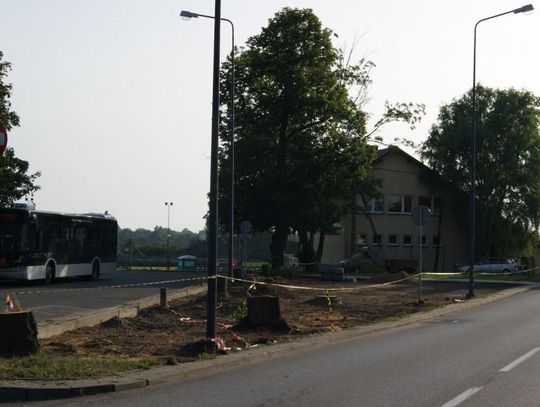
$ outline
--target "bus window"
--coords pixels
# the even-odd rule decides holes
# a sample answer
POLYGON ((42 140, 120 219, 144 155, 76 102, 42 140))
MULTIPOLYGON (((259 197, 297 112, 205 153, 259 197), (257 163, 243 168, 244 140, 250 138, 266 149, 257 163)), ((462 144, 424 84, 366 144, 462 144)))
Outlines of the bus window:
POLYGON ((30 251, 38 250, 40 249, 39 240, 38 226, 36 222, 31 222, 28 231, 28 247, 30 251))
POLYGON ((76 227, 75 225, 74 235, 74 239, 76 243, 77 246, 82 249, 84 247, 87 237, 87 230, 86 226, 78 225, 76 227))

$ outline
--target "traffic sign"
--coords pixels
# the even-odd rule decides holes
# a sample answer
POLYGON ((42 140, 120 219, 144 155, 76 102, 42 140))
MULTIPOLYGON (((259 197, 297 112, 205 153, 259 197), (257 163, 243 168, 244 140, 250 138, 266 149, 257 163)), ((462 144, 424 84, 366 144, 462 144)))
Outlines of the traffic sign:
POLYGON ((0 125, 0 156, 3 154, 7 146, 8 139, 7 135, 7 131, 5 127, 1 122, 0 125))
POLYGON ((431 214, 431 212, 429 208, 425 206, 418 206, 413 210, 412 215, 413 222, 417 225, 423 225, 428 221, 429 221, 431 214))

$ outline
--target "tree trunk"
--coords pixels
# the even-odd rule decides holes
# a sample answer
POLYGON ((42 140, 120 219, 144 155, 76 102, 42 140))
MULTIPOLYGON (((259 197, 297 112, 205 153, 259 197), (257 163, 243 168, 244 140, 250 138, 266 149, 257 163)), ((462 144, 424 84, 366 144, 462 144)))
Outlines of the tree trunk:
POLYGON ((299 241, 300 245, 299 258, 299 262, 305 265, 305 271, 310 272, 317 272, 315 265, 316 260, 315 256, 316 256, 313 246, 313 234, 309 234, 306 230, 300 230, 299 233, 299 241))
POLYGON ((278 226, 272 235, 272 239, 269 248, 270 248, 272 267, 272 271, 283 267, 284 263, 284 258, 283 254, 286 247, 288 235, 288 228, 283 226, 278 226))
POLYGON ((441 205, 439 214, 438 225, 438 229, 437 234, 439 243, 436 248, 434 263, 433 268, 433 272, 436 273, 437 271, 440 252, 440 251, 442 244, 441 232, 442 226, 443 206, 441 205))
POLYGON ((280 311, 279 298, 276 296, 264 295, 266 296, 261 296, 247 297, 248 321, 249 324, 254 325, 270 326, 279 323, 281 315, 280 311))
POLYGON ((20 311, 0 314, 0 356, 4 357, 27 356, 37 353, 39 349, 39 343, 37 337, 37 327, 32 311, 20 311))
POLYGON ((315 258, 318 263, 321 263, 324 245, 325 239, 325 232, 323 231, 321 231, 319 235, 319 240, 317 248, 316 256, 315 258))

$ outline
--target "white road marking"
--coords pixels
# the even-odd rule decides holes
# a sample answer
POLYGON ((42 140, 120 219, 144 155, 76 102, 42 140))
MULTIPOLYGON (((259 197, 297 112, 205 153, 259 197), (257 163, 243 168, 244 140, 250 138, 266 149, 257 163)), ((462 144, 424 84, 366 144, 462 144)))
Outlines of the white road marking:
POLYGON ((440 407, 455 407, 478 392, 483 388, 481 387, 472 387, 459 395, 453 399, 449 401, 440 407))
POLYGON ((512 362, 506 366, 499 370, 499 372, 508 372, 526 360, 531 357, 539 351, 540 351, 540 347, 537 347, 532 350, 519 358, 512 362))

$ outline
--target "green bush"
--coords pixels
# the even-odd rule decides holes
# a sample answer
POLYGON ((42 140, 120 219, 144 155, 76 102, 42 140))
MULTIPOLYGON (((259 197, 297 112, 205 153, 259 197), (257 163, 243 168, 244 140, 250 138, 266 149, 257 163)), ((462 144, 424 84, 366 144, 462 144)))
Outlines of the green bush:
POLYGON ((242 302, 234 312, 232 315, 233 320, 236 322, 240 322, 246 320, 247 320, 248 314, 247 299, 244 299, 242 302))
POLYGON ((285 278, 297 278, 300 273, 300 268, 297 266, 285 266, 287 267, 282 267, 274 274, 280 276, 281 276, 285 278))
POLYGON ((372 259, 368 251, 361 251, 349 259, 344 262, 344 268, 345 272, 350 273, 358 273, 373 274, 380 273, 384 271, 384 266, 382 262, 378 262, 372 259))
POLYGON ((261 265, 261 274, 264 275, 270 275, 270 265, 266 263, 265 263, 261 265))

